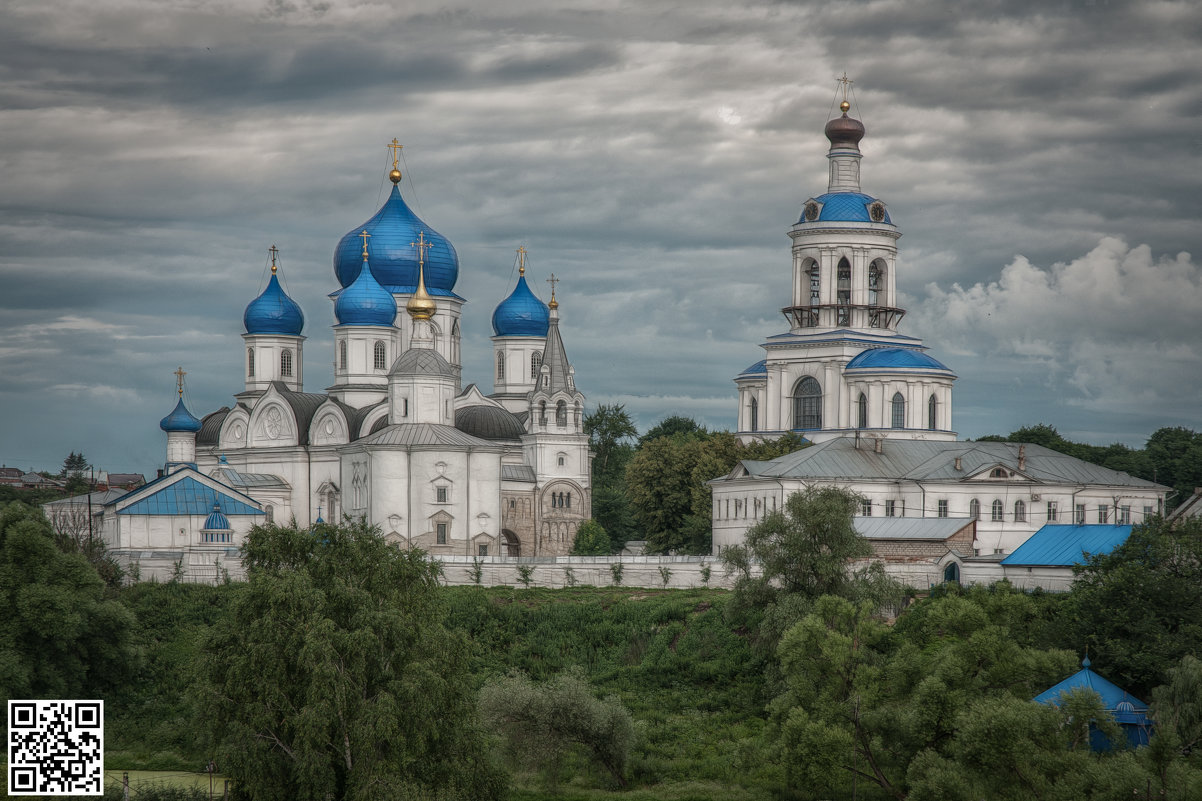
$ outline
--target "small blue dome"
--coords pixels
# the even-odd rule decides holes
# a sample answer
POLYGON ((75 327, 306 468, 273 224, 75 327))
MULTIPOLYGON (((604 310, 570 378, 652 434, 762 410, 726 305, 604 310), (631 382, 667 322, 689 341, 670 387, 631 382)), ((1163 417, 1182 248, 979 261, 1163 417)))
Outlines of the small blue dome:
POLYGON ((228 531, 232 529, 227 518, 220 510, 220 505, 216 502, 213 507, 213 511, 208 515, 201 530, 216 531, 228 531))
POLYGON ((244 325, 248 334, 278 334, 295 336, 300 335, 304 325, 304 316, 299 306, 283 290, 276 275, 272 274, 269 284, 262 294, 248 305, 244 314, 244 325))
POLYGON ((424 232, 426 240, 432 244, 424 259, 424 281, 428 293, 434 296, 451 296, 458 276, 459 265, 455 249, 447 239, 432 229, 411 211, 401 197, 398 187, 394 184, 387 201, 371 219, 344 235, 335 249, 333 264, 340 286, 349 287, 359 274, 362 261, 360 233, 365 230, 371 235, 372 271, 378 282, 392 293, 410 293, 416 290, 418 279, 418 250, 410 243, 417 242, 419 232, 424 232))
POLYGON ((511 294, 497 306, 492 317, 492 325, 496 336, 526 336, 547 337, 549 325, 549 308, 531 292, 523 275, 519 277, 517 284, 511 294))
POLYGON ((845 369, 871 369, 876 370, 899 369, 921 369, 951 372, 947 367, 935 359, 920 351, 906 348, 888 347, 884 348, 871 348, 862 352, 848 362, 845 369))
POLYGON ((886 206, 883 221, 875 221, 870 217, 869 206, 878 200, 864 193, 838 192, 824 194, 812 199, 821 205, 820 213, 816 220, 807 220, 804 210, 798 222, 807 223, 831 221, 876 222, 893 225, 886 206))
POLYGON ((393 326, 397 313, 397 307, 394 296, 381 286, 374 276, 368 262, 361 261, 360 273, 351 285, 338 294, 335 304, 335 315, 340 325, 393 326))
POLYGON ((187 432, 196 432, 200 430, 202 425, 201 421, 193 416, 186 407, 181 396, 172 412, 160 421, 160 427, 163 431, 170 432, 178 431, 187 432))

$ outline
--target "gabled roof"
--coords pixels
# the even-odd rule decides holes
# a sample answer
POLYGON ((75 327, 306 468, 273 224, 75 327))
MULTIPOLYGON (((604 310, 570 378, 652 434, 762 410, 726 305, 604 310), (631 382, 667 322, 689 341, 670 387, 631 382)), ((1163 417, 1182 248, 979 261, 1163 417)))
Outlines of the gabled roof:
POLYGON ((867 517, 857 516, 852 520, 857 533, 869 540, 893 540, 944 541, 967 528, 971 528, 976 521, 951 518, 883 517, 867 517))
POLYGON ((1126 541, 1133 529, 1132 525, 1069 525, 1047 524, 1033 534, 1002 561, 1002 565, 1029 566, 1071 566, 1085 562, 1084 554, 1106 554, 1126 541))
POLYGON ((357 444, 411 447, 418 446, 436 446, 462 450, 500 450, 496 444, 470 435, 450 426, 424 423, 420 424, 399 424, 389 425, 374 433, 357 441, 357 444))
POLYGON ((285 480, 278 476, 270 474, 244 473, 228 466, 218 467, 213 473, 213 477, 230 487, 242 489, 289 489, 290 485, 285 480))
POLYGON ((134 490, 106 504, 106 508, 113 508, 117 514, 136 515, 208 515, 215 504, 219 504, 226 515, 263 515, 254 499, 190 468, 182 468, 134 490))
POLYGON ((315 412, 328 398, 327 394, 295 392, 291 390, 283 382, 273 381, 271 386, 288 404, 293 412, 297 426, 298 445, 309 445, 309 429, 315 412))
POLYGON ((1148 705, 1090 669, 1090 660, 1086 658, 1082 661, 1083 669, 1036 696, 1033 701, 1046 704, 1056 704, 1060 699, 1061 694, 1076 688, 1083 688, 1092 690, 1100 696, 1106 709, 1112 712, 1131 713, 1147 713, 1148 705))
POLYGON ((127 495, 129 491, 121 488, 111 488, 107 490, 93 492, 56 500, 42 504, 43 508, 52 511, 66 508, 87 507, 90 498, 95 511, 99 512, 101 506, 127 495))

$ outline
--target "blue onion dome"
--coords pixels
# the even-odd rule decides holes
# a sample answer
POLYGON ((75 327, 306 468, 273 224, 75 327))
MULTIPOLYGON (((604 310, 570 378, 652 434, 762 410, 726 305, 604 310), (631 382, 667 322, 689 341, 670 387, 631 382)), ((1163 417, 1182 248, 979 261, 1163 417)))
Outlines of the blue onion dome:
POLYGON ((335 305, 335 315, 340 325, 380 326, 393 326, 398 310, 394 296, 377 281, 367 260, 361 260, 359 275, 351 285, 339 293, 335 305))
POLYGON ((198 432, 203 424, 189 412, 184 403, 181 396, 172 412, 161 420, 159 425, 162 430, 168 432, 198 432))
POLYGON ((247 306, 244 315, 244 325, 248 334, 277 334, 297 336, 301 334, 304 324, 304 316, 298 304, 285 293, 280 284, 273 265, 273 272, 267 287, 260 295, 247 306))
POLYGON ((213 511, 208 515, 202 528, 203 530, 214 531, 227 531, 231 529, 229 522, 226 516, 221 512, 219 503, 215 503, 213 507, 213 511))
POLYGON ((520 275, 517 284, 511 294, 496 307, 492 317, 492 325, 496 336, 524 336, 547 337, 549 325, 549 308, 531 292, 523 275, 520 275))
POLYGON ((907 348, 886 347, 882 348, 870 348, 862 352, 848 362, 845 369, 850 370, 858 369, 871 370, 916 369, 951 372, 950 369, 932 357, 918 350, 907 348))
POLYGON ((425 256, 424 280, 427 291, 434 296, 452 296, 459 272, 459 264, 455 249, 446 238, 432 229, 406 206, 395 182, 387 201, 373 217, 341 238, 335 250, 333 262, 336 276, 341 286, 349 287, 359 274, 361 261, 359 237, 364 229, 372 236, 372 271, 379 284, 392 293, 413 293, 418 282, 418 251, 411 243, 417 242, 419 233, 424 231, 426 240, 431 246, 425 256))

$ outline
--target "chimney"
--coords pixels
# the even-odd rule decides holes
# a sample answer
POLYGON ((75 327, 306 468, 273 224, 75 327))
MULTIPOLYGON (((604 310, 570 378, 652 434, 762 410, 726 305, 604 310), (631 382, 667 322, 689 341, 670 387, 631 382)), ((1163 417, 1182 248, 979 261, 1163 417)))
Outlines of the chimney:
POLYGON ((883 453, 883 438, 879 437, 874 440, 874 452, 878 454, 883 453))
POLYGON ((962 471, 962 457, 958 456, 954 460, 954 468, 956 472, 962 471))
POLYGON ((1026 463, 1025 444, 1020 444, 1018 455, 1018 470, 1021 472, 1026 470, 1026 463))

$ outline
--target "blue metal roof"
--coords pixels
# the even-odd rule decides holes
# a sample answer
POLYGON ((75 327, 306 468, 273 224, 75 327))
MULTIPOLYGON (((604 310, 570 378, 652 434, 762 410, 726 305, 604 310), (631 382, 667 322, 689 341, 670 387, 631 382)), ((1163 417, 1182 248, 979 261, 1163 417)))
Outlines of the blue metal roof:
MULTIPOLYGON (((1083 669, 1031 699, 1039 703, 1058 706, 1063 693, 1079 688, 1091 690, 1099 695, 1104 707, 1122 727, 1129 745, 1136 747, 1148 745, 1152 723, 1148 715, 1148 705, 1090 669, 1090 661, 1087 656, 1082 662, 1083 669)), ((1113 746, 1108 738, 1091 725, 1091 748, 1095 751, 1109 751, 1113 746)))
MULTIPOLYGON (((807 220, 803 213, 798 223, 806 223, 833 221, 847 221, 873 223, 867 207, 878 200, 866 194, 851 192, 837 192, 820 195, 813 200, 821 204, 821 211, 816 221, 807 220)), ((892 225, 891 217, 886 207, 883 223, 892 225)))
MULTIPOLYGON (((128 515, 206 515, 218 504, 229 515, 263 515, 262 511, 231 495, 217 491, 189 476, 185 477, 151 493, 117 512, 128 515)), ((145 486, 153 487, 157 481, 145 486)))
POLYGON ((549 307, 534 295, 527 285, 524 275, 520 275, 516 286, 509 296, 498 305, 492 316, 492 325, 496 336, 528 336, 547 337, 549 325, 549 307))
POLYGON ((739 375, 741 376, 752 375, 766 375, 766 359, 762 359, 744 369, 739 375))
POLYGON ((424 232, 426 241, 432 245, 425 256, 424 281, 428 292, 433 296, 451 295, 458 277, 459 265, 455 249, 446 238, 431 228, 408 208, 401 196, 395 183, 386 202, 371 219, 344 235, 336 247, 333 262, 336 276, 341 286, 349 287, 358 275, 362 261, 360 234, 364 229, 371 235, 372 271, 378 282, 391 293, 413 292, 418 282, 418 263, 417 250, 411 243, 417 242, 419 233, 424 232))
POLYGON ((202 422, 191 414, 180 397, 172 412, 161 420, 159 425, 163 431, 172 432, 176 431, 191 432, 198 432, 202 426, 202 422))
POLYGON ((397 313, 397 307, 394 296, 377 281, 367 261, 361 261, 359 274, 351 285, 340 292, 335 303, 335 315, 340 325, 393 326, 397 313))
POLYGON ((213 505, 213 511, 208 515, 201 530, 218 531, 227 531, 231 529, 228 519, 221 511, 220 503, 213 505))
POLYGON ((846 369, 918 369, 950 371, 945 365, 921 351, 907 348, 887 348, 871 348, 863 351, 847 363, 846 369))
POLYGON ((304 325, 304 316, 298 304, 285 293, 280 284, 277 275, 273 273, 264 292, 248 305, 244 313, 244 323, 247 334, 269 334, 300 335, 304 325))
POLYGON ((1042 566, 1070 566, 1085 562, 1083 554, 1107 554, 1127 540, 1133 527, 1129 525, 1100 524, 1094 525, 1068 525, 1046 524, 1001 561, 1001 565, 1042 566))

